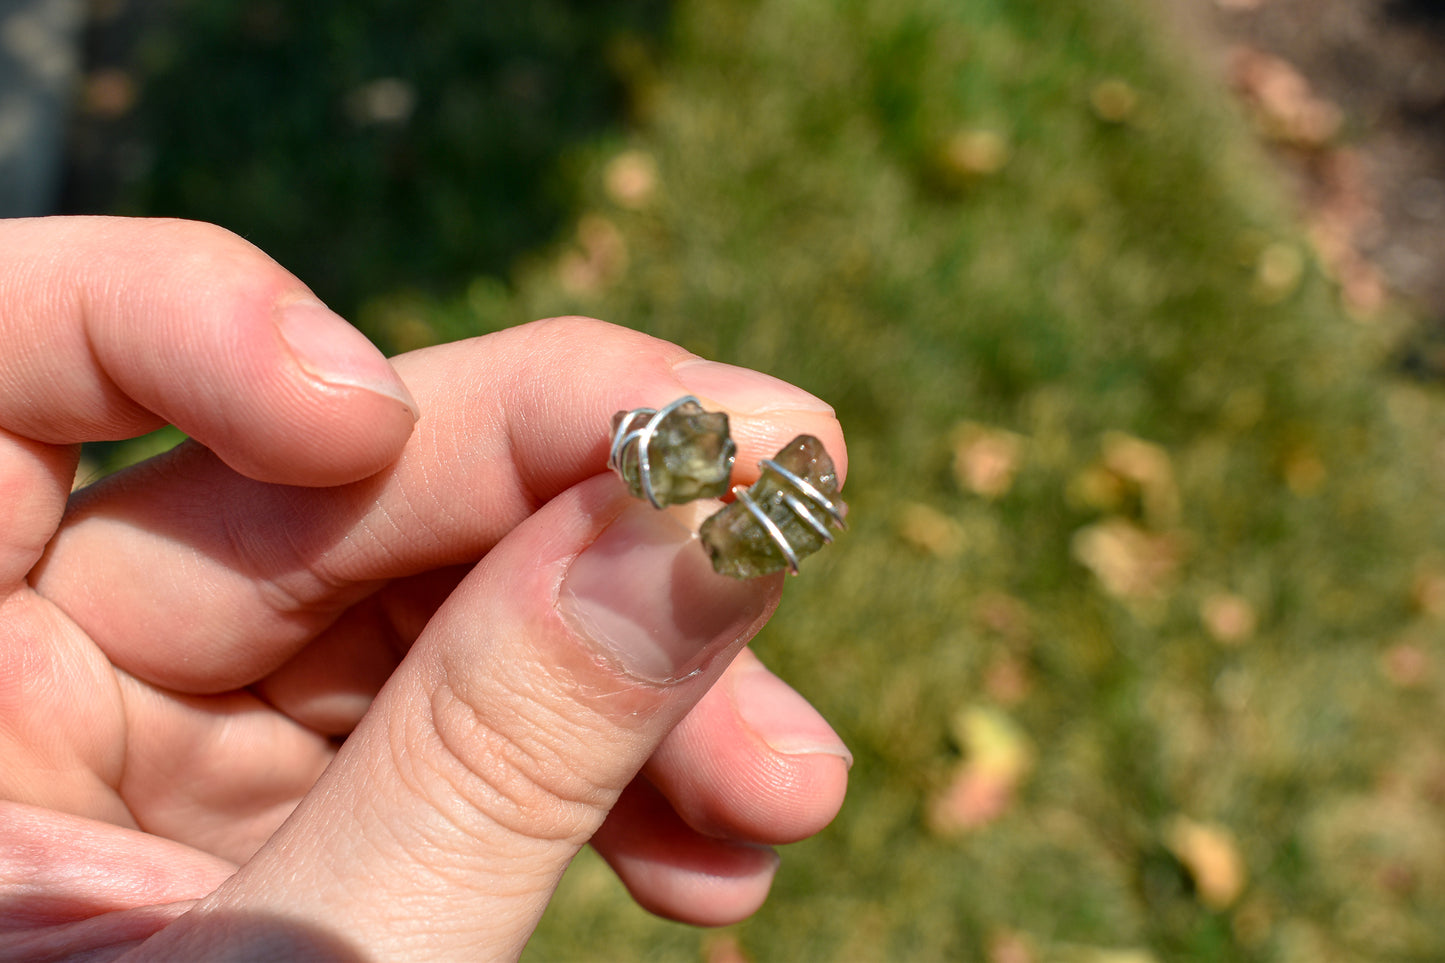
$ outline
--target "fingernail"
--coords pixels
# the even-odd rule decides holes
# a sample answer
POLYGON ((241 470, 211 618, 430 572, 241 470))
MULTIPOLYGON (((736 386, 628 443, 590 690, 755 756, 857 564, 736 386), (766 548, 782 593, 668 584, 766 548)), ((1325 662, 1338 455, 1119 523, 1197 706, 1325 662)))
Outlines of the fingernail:
POLYGON ((361 388, 397 401, 409 409, 414 419, 419 417, 419 409, 414 399, 392 367, 378 349, 358 330, 318 301, 307 298, 286 303, 277 309, 276 318, 278 330, 300 366, 315 378, 328 384, 361 388))
POLYGON ((802 696, 769 670, 748 651, 739 654, 732 676, 732 690, 734 705, 744 724, 776 752, 785 755, 832 755, 843 759, 848 767, 852 766, 854 756, 817 710, 802 696))
POLYGON ((576 630, 595 644, 599 653, 639 680, 663 684, 684 678, 702 667, 710 656, 745 636, 764 617, 777 593, 776 579, 736 580, 715 574, 695 534, 667 514, 640 502, 630 505, 571 563, 559 590, 559 608, 576 630))
POLYGON ((817 397, 783 380, 751 369, 703 359, 689 359, 676 364, 673 369, 679 380, 690 392, 740 414, 759 414, 775 411, 812 411, 833 414, 832 407, 817 397))

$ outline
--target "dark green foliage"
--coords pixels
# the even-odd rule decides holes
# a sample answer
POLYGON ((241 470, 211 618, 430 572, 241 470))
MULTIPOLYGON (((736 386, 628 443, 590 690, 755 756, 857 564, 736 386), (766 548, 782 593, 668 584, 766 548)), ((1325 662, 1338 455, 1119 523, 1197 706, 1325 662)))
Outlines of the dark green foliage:
POLYGON ((514 257, 557 234, 575 198, 558 160, 566 151, 616 122, 627 106, 617 70, 626 68, 625 53, 655 32, 667 9, 663 0, 624 0, 603 4, 558 0, 508 4, 449 1, 436 3, 240 0, 194 0, 180 4, 170 30, 150 43, 144 105, 154 157, 150 174, 135 191, 130 206, 149 214, 173 214, 215 221, 242 234, 291 267, 339 310, 353 312, 360 296, 399 289, 446 290, 481 272, 504 275, 514 257))

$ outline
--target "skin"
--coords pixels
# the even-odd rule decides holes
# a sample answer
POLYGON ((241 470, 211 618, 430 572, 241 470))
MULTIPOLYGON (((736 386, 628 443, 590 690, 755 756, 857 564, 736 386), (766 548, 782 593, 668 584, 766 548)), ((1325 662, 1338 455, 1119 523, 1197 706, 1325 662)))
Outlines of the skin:
POLYGON ((777 606, 782 577, 722 585, 693 572, 687 531, 632 499, 604 469, 611 413, 692 394, 730 415, 739 450, 737 482, 751 482, 757 462, 803 431, 820 437, 846 474, 844 438, 827 405, 766 375, 700 361, 672 344, 589 319, 554 319, 385 361, 280 265, 225 230, 189 222, 88 218, 0 221, 0 791, 0 956, 11 959, 515 958, 571 858, 590 841, 645 908, 677 920, 711 926, 743 920, 765 899, 781 845, 819 832, 842 805, 849 754, 823 719, 743 647, 777 606), (137 435, 169 421, 193 438, 172 452, 71 495, 80 442, 137 435), (637 639, 593 616, 616 606, 670 649, 670 674, 640 658, 637 639))

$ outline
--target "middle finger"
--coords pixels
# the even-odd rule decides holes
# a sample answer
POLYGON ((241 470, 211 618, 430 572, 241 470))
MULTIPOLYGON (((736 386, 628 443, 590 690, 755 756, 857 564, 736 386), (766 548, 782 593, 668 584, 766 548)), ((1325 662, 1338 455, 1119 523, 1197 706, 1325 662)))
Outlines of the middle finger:
POLYGON ((739 448, 738 480, 755 475, 755 464, 800 432, 816 434, 836 457, 840 477, 847 471, 841 432, 829 408, 797 389, 753 372, 700 362, 674 345, 601 322, 563 318, 413 353, 395 361, 424 414, 397 464, 377 476, 336 489, 308 489, 258 483, 236 474, 204 449, 191 444, 82 493, 33 578, 33 585, 83 627, 117 666, 154 684, 189 692, 217 692, 247 685, 275 671, 351 606, 391 580, 477 559, 541 503, 604 468, 611 413, 695 393, 708 407, 729 410, 739 448))

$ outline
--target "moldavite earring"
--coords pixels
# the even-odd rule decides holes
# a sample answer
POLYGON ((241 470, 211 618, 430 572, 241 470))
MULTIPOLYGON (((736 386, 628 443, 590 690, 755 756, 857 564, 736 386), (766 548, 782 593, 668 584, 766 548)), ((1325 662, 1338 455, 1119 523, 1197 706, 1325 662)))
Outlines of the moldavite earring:
POLYGON ((797 575, 799 561, 834 540, 829 523, 845 529, 846 505, 838 497, 838 480, 834 464, 820 440, 810 435, 800 435, 778 452, 774 458, 760 461, 761 477, 751 488, 734 487, 735 501, 704 521, 698 532, 717 572, 737 578, 754 578, 786 568, 797 575))
MULTIPOLYGON (((740 579, 750 579, 786 569, 797 575, 799 562, 833 540, 832 526, 845 529, 846 505, 839 498, 836 468, 820 440, 801 434, 770 459, 759 461, 760 479, 750 487, 732 487, 734 501, 703 521, 698 534, 716 572, 740 579)), ((646 499, 657 509, 702 498, 719 498, 727 491, 736 452, 725 413, 706 412, 694 396, 685 396, 659 409, 639 408, 614 414, 608 466, 622 478, 633 497, 646 499)))
POLYGON ((703 497, 720 497, 727 491, 736 454, 736 444, 730 439, 727 414, 705 411, 696 397, 686 395, 660 409, 640 408, 614 414, 612 421, 612 439, 608 465, 626 483, 633 497, 645 498, 656 508, 684 503, 703 497))

